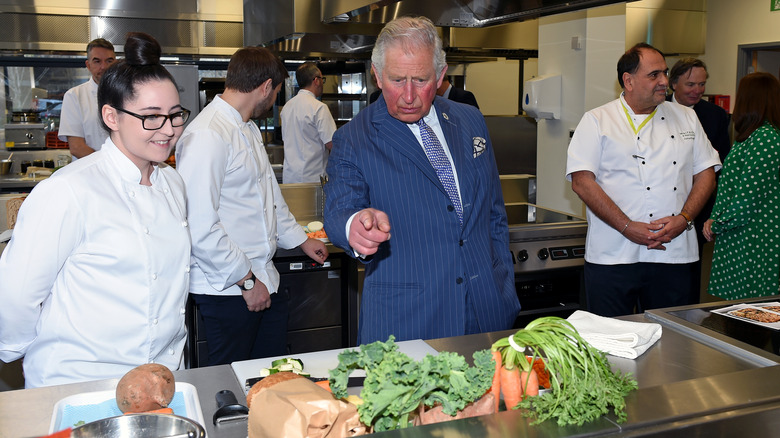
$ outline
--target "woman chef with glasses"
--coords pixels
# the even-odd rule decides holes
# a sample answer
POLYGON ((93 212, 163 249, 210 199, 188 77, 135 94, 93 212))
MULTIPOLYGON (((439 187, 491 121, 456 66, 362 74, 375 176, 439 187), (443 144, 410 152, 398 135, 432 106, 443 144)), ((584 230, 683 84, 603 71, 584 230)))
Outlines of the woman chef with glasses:
POLYGON ((57 171, 52 177, 38 184, 22 205, 13 236, 0 261, 0 359, 7 362, 23 357, 26 388, 118 377, 140 364, 155 362, 175 370, 181 366, 186 332, 184 320, 189 277, 190 245, 183 183, 176 171, 165 164, 182 132, 190 112, 181 106, 175 80, 160 63, 161 47, 151 35, 130 33, 124 46, 126 58, 111 66, 99 83, 98 105, 103 125, 111 134, 100 150, 57 171))

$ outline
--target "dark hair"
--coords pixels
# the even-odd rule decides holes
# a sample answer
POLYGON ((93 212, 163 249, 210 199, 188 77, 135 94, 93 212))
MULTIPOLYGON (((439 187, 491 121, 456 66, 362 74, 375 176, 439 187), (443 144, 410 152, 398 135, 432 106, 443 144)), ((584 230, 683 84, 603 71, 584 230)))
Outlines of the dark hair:
POLYGON ((646 49, 655 51, 663 57, 663 53, 654 47, 646 43, 641 42, 636 44, 622 55, 617 64, 617 74, 619 83, 622 88, 624 88, 623 75, 625 73, 633 74, 637 71, 640 62, 641 50, 646 49))
POLYGON ((176 86, 174 78, 159 62, 161 54, 161 48, 158 42, 149 34, 137 32, 130 32, 127 37, 124 47, 125 58, 111 65, 102 76, 99 86, 97 95, 99 116, 104 129, 111 131, 102 119, 102 106, 107 105, 117 108, 124 107, 125 103, 135 98, 137 85, 156 80, 169 80, 176 86))
POLYGON ((681 76, 687 73, 695 67, 703 68, 708 78, 707 68, 704 62, 696 58, 684 58, 677 61, 671 69, 669 73, 669 84, 673 91, 674 87, 681 76))
POLYGON ((305 88, 309 86, 314 80, 318 73, 321 73, 315 63, 311 62, 306 62, 300 65, 296 71, 296 78, 299 88, 305 88))
POLYGON ((258 47, 247 47, 238 50, 232 56, 228 66, 225 83, 225 88, 235 90, 244 93, 248 93, 258 88, 270 78, 274 88, 289 76, 281 60, 266 48, 258 47))
POLYGON ((737 134, 735 138, 736 141, 744 141, 766 121, 780 129, 780 82, 772 74, 763 72, 750 73, 741 79, 737 90, 734 110, 733 114, 734 128, 737 134))
POLYGON ((89 42, 86 49, 87 55, 89 58, 89 53, 92 49, 97 47, 107 49, 113 52, 115 51, 113 44, 107 40, 102 38, 98 38, 89 42))

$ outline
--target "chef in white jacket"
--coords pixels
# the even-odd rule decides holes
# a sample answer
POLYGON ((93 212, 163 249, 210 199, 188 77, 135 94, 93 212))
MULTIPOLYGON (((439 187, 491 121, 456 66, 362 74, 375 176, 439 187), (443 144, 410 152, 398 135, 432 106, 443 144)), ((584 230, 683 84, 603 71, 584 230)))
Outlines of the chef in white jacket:
POLYGON ((126 59, 112 66, 104 75, 98 95, 103 125, 111 133, 101 150, 57 171, 50 179, 41 182, 22 204, 14 234, 0 261, 0 359, 7 362, 23 357, 26 388, 119 377, 139 364, 156 362, 175 370, 181 366, 186 335, 184 317, 189 278, 190 245, 183 182, 176 172, 164 164, 184 128, 189 112, 181 107, 174 79, 159 63, 160 46, 150 35, 130 34, 125 45, 126 59))

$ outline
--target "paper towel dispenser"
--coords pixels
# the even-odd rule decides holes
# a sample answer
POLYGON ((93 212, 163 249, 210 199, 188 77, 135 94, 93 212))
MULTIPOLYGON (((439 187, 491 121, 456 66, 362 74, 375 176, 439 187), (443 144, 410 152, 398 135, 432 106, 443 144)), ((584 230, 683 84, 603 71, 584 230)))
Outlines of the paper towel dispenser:
POLYGON ((560 119, 561 115, 561 96, 562 80, 561 75, 546 75, 530 79, 524 83, 522 103, 523 109, 530 117, 534 117, 537 121, 540 119, 560 119))

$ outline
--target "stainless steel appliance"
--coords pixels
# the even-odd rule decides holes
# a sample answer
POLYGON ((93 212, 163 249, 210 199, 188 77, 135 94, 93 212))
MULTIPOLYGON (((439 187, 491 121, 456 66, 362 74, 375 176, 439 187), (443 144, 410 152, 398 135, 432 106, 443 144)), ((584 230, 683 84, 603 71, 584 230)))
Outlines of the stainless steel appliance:
POLYGON ((537 317, 549 315, 567 317, 574 311, 585 307, 585 300, 583 282, 583 273, 587 222, 582 218, 527 203, 517 203, 506 206, 509 220, 510 251, 513 259, 516 289, 522 308, 515 325, 518 329, 537 317))
POLYGON ((13 141, 13 150, 31 150, 46 149, 46 137, 43 123, 9 123, 5 125, 5 132, 6 144, 13 141))

